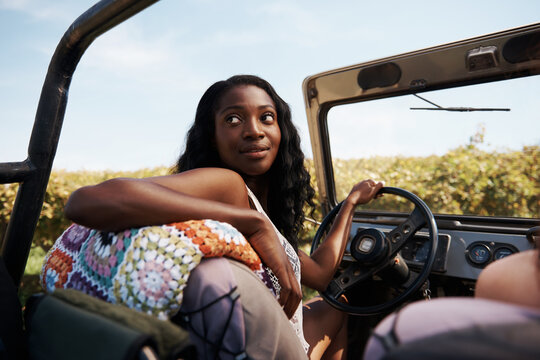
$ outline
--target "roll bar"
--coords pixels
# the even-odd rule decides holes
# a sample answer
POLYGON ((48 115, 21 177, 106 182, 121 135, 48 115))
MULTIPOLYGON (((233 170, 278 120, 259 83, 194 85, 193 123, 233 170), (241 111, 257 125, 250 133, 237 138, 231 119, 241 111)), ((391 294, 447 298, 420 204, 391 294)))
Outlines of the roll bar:
POLYGON ((97 3, 77 18, 67 30, 59 43, 51 60, 41 93, 28 149, 28 157, 25 161, 0 163, 0 184, 20 183, 13 209, 2 244, 0 255, 3 259, 9 273, 17 287, 22 278, 31 246, 33 236, 40 214, 55 155, 64 117, 70 83, 77 65, 85 51, 97 37, 151 5, 160 0, 104 0, 97 3))

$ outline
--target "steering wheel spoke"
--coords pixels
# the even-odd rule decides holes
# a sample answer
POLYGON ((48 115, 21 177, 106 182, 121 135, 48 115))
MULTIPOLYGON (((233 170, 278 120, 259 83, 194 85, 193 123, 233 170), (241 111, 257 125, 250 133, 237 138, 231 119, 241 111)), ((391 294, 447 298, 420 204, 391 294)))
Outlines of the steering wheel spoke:
POLYGON ((336 300, 348 290, 358 283, 362 282, 370 278, 375 273, 375 269, 370 269, 363 266, 355 262, 350 264, 340 273, 334 278, 332 280, 324 292, 326 295, 336 300))
POLYGON ((404 244, 416 234, 416 232, 426 225, 426 221, 424 216, 421 210, 416 205, 414 209, 409 216, 404 222, 388 233, 386 237, 390 248, 390 257, 394 257, 397 253, 404 245, 404 244))

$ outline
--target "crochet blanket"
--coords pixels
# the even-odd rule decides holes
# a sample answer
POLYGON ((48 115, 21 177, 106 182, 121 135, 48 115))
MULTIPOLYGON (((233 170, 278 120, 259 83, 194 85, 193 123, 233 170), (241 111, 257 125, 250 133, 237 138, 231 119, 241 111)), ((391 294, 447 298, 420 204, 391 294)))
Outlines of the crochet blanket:
POLYGON ((205 257, 225 256, 240 261, 249 267, 268 285, 268 275, 257 254, 241 233, 228 224, 212 220, 196 220, 165 225, 136 228, 114 233, 97 231, 73 223, 57 240, 46 256, 41 274, 41 283, 46 292, 52 292, 57 288, 72 288, 114 304, 121 304, 139 311, 154 315, 163 320, 169 319, 179 311, 182 300, 182 292, 186 285, 191 271, 205 257))

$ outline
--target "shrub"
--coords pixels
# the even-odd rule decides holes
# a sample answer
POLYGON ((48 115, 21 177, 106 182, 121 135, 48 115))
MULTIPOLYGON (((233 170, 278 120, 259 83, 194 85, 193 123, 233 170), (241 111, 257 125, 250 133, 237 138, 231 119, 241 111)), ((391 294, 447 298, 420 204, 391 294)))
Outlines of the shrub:
MULTIPOLYGON (((537 217, 540 212, 540 189, 539 146, 526 146, 522 151, 486 152, 479 149, 472 143, 456 148, 442 156, 414 157, 373 157, 368 159, 334 160, 333 164, 339 198, 343 199, 355 183, 366 178, 382 179, 390 186, 401 187, 419 195, 435 212, 454 214, 471 214, 519 217, 537 217)), ((34 236, 34 245, 46 251, 51 247, 54 241, 70 223, 63 215, 63 209, 70 194, 79 187, 100 182, 117 177, 143 177, 163 175, 169 172, 166 167, 128 172, 100 171, 84 171, 70 172, 61 170, 53 171, 50 178, 40 218, 34 236)), ((3 238, 9 219, 18 186, 17 184, 0 185, 0 240, 3 238)), ((370 209, 381 210, 405 210, 406 203, 391 195, 370 203, 370 209)), ((315 224, 306 221, 304 230, 300 237, 304 245, 309 243, 317 228, 315 224)), ((317 190, 313 160, 307 160, 306 165, 312 177, 313 187, 317 190)), ((316 220, 321 220, 320 204, 317 196, 314 200, 316 206, 313 216, 316 220)))

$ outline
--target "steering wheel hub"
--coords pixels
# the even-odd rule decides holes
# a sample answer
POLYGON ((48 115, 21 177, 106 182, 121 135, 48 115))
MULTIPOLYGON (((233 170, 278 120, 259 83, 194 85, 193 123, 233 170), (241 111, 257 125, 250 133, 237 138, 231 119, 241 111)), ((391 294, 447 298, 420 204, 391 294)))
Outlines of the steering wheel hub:
POLYGON ((370 228, 358 232, 352 240, 350 248, 351 254, 355 260, 362 264, 368 265, 372 265, 377 263, 387 255, 388 249, 386 242, 384 233, 376 229, 370 228))

